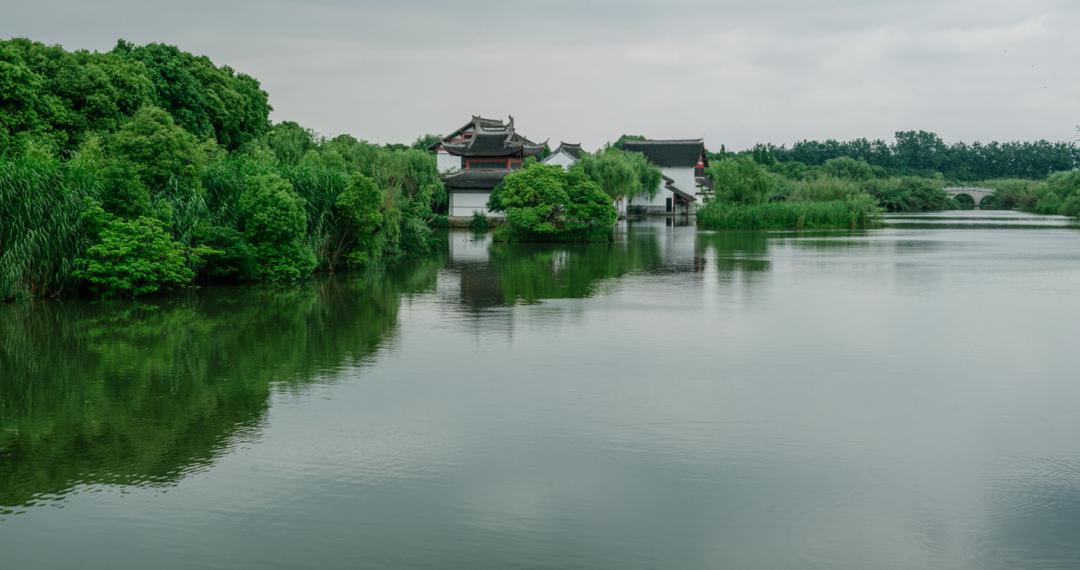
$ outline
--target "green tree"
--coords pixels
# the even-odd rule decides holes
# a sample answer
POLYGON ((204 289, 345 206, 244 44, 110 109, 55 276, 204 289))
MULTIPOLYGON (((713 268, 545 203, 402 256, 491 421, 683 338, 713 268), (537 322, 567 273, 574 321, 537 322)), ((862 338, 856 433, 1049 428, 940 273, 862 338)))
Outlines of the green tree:
POLYGON ((608 239, 618 215, 607 194, 580 167, 565 171, 560 167, 531 162, 521 169, 506 176, 493 196, 491 207, 497 211, 505 210, 507 222, 502 235, 519 241, 587 241, 608 239))
POLYGON ((298 165, 308 152, 316 148, 315 134, 310 129, 306 129, 294 122, 286 121, 274 125, 267 134, 266 139, 268 145, 282 165, 298 165))
POLYGON ((877 173, 875 172, 874 167, 864 160, 859 160, 845 156, 840 157, 827 160, 823 165, 822 170, 829 175, 840 179, 856 181, 864 181, 876 177, 877 173))
POLYGON ((410 147, 417 150, 427 151, 429 147, 430 147, 441 141, 442 135, 429 133, 421 136, 416 139, 410 147))
POLYGON ((189 188, 197 186, 200 169, 205 165, 205 156, 195 136, 179 127, 168 113, 158 107, 143 107, 111 137, 108 143, 110 154, 130 162, 134 171, 146 186, 158 191, 174 180, 182 187, 189 188))
POLYGON ((154 87, 156 104, 169 112, 180 126, 199 137, 214 137, 217 142, 228 149, 235 149, 247 142, 256 139, 269 129, 268 119, 270 108, 266 95, 257 81, 228 67, 216 67, 208 58, 195 56, 172 46, 161 44, 135 45, 120 39, 112 53, 144 65, 154 87))
POLYGON ((65 137, 54 129, 63 112, 62 105, 58 99, 45 91, 46 77, 32 69, 11 42, 0 42, 0 156, 18 153, 25 147, 28 139, 36 138, 46 141, 47 146, 58 146, 65 141, 65 137))
POLYGON ((622 150, 625 142, 630 141, 637 141, 648 140, 644 135, 622 134, 615 142, 610 145, 615 148, 622 150))
POLYGON ((239 209, 242 221, 244 235, 254 248, 259 278, 277 281, 294 280, 307 275, 314 269, 316 262, 311 251, 304 242, 306 230, 306 218, 303 199, 295 193, 290 183, 277 174, 273 173, 249 177, 246 181, 246 187, 239 200, 239 209))

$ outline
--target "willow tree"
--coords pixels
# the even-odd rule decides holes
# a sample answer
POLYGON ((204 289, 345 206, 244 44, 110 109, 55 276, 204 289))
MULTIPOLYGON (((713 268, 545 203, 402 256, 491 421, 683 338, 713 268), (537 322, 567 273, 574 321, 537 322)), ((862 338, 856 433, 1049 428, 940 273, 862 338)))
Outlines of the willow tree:
POLYGON ((609 147, 598 153, 590 155, 584 155, 574 167, 582 169, 613 200, 644 195, 652 198, 658 191, 662 177, 661 171, 640 153, 624 151, 614 147, 609 147))

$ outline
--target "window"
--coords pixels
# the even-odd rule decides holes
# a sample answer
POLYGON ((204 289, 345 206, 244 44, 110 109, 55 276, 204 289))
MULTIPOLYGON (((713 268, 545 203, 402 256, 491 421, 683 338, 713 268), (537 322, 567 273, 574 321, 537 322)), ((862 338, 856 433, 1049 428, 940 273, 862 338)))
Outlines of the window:
POLYGON ((500 160, 496 161, 492 160, 469 160, 467 164, 467 168, 474 169, 504 169, 508 167, 506 161, 500 160))

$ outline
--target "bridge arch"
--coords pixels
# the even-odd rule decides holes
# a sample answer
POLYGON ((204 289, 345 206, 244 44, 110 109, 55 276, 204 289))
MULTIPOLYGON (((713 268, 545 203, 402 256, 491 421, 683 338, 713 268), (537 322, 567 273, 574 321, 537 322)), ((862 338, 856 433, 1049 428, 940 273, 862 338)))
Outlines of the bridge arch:
POLYGON ((962 193, 951 194, 951 196, 958 206, 962 209, 969 209, 968 203, 971 209, 977 208, 982 204, 978 201, 976 201, 974 197, 967 193, 960 192, 962 193))
MULTIPOLYGON (((985 198, 993 195, 994 190, 990 188, 974 187, 951 187, 945 189, 946 193, 955 199, 961 196, 965 196, 970 199, 976 208, 981 207, 985 198)), ((992 201, 987 201, 988 204, 992 201)))

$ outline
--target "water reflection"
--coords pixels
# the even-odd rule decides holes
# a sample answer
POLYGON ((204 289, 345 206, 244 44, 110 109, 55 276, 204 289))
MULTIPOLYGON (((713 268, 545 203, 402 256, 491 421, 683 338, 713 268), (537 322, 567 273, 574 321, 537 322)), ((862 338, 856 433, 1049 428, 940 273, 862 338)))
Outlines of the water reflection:
POLYGON ((764 232, 740 231, 718 231, 714 232, 699 232, 696 246, 703 254, 711 254, 717 270, 721 273, 735 274, 765 272, 771 267, 768 255, 770 239, 775 239, 775 234, 764 232))
POLYGON ((594 296, 607 281, 636 272, 653 272, 662 266, 664 261, 659 244, 652 234, 612 243, 581 244, 494 243, 490 236, 459 233, 450 238, 450 268, 460 279, 459 295, 462 307, 472 311, 493 307, 533 304, 546 299, 578 299, 594 296))
POLYGON ((1080 560, 1080 450, 1076 445, 1079 358, 1074 331, 1080 308, 1080 233, 1065 228, 996 230, 884 228, 860 233, 708 232, 661 222, 625 226, 614 243, 597 246, 493 244, 487 237, 453 233, 446 252, 409 271, 368 282, 328 281, 293 290, 259 288, 214 289, 133 306, 66 303, 0 314, 0 487, 4 503, 28 512, 0 521, 0 551, 10 567, 126 567, 283 568, 427 567, 448 568, 1075 568, 1080 560), (30 507, 65 493, 62 509, 30 507))
POLYGON ((206 467, 238 441, 258 436, 272 388, 296 390, 320 378, 332 379, 335 369, 363 364, 395 330, 401 294, 432 288, 439 263, 430 261, 397 271, 361 278, 320 280, 298 287, 247 287, 217 288, 134 303, 44 302, 0 309, 0 510, 55 500, 78 484, 171 485, 189 473, 206 467))

